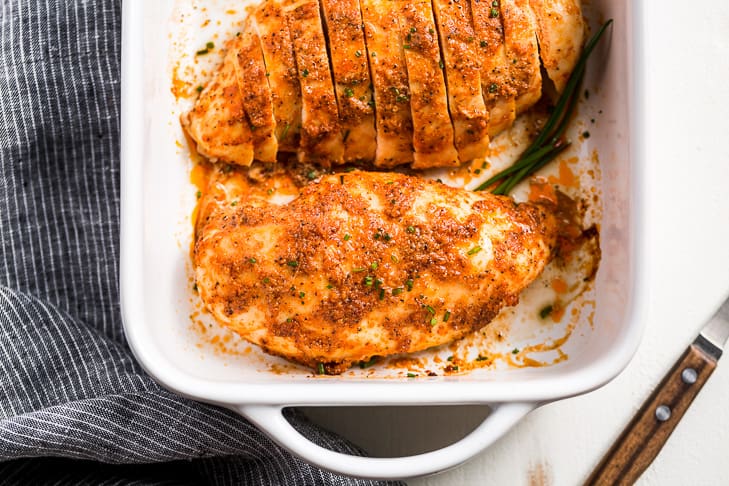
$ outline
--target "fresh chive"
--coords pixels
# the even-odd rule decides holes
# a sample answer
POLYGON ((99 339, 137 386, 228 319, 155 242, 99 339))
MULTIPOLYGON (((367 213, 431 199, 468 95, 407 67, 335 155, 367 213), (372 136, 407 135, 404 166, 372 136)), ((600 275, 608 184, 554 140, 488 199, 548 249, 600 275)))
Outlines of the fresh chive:
POLYGON ((376 262, 372 262, 372 265, 371 263, 370 267, 372 270, 377 270, 378 266, 378 262, 374 261, 376 262))
POLYGON ((397 264, 399 261, 398 257, 394 254, 393 253, 390 257, 392 262, 397 264))
POLYGON ((293 318, 289 317, 286 320, 287 323, 289 323, 293 322, 293 318))
POLYGON ((389 242, 392 238, 392 236, 386 233, 383 236, 383 240, 387 242, 389 242))
POLYGON ((414 27, 411 27, 409 31, 411 34, 416 32, 418 30, 414 27))
POLYGON ((196 194, 197 199, 200 199, 202 195, 202 193, 199 189, 196 194))
POLYGON ((349 234, 345 234, 343 238, 345 242, 346 241, 347 241, 351 239, 351 236, 349 234))
POLYGON ((476 361, 484 361, 488 360, 488 357, 484 356, 479 354, 477 358, 476 357, 476 361))
POLYGON ((429 34, 433 35, 435 32, 433 28, 429 28, 429 34))
POLYGON ((445 66, 442 60, 441 61, 440 59, 438 64, 440 69, 442 70, 446 67, 445 66))
POLYGON ((430 321, 430 325, 433 326, 437 324, 437 318, 433 317, 430 321))
POLYGON ((417 377, 417 374, 410 372, 406 374, 408 378, 413 378, 417 377))
POLYGON ((407 228, 407 232, 412 234, 415 233, 416 230, 415 229, 413 226, 408 226, 407 228))
POLYGON ((454 356, 452 355, 451 355, 447 357, 447 361, 452 362, 454 360, 454 356))
POLYGON ((379 300, 384 300, 385 294, 385 290, 384 288, 380 288, 379 295, 379 300))
POLYGON ((269 195, 272 195, 274 191, 273 189, 269 188, 267 191, 268 196, 269 195))
POLYGON ((497 92, 498 90, 498 84, 494 83, 491 83, 488 88, 489 93, 491 93, 492 94, 497 92))
POLYGON ((199 85, 198 87, 197 85, 196 91, 199 93, 204 89, 203 86, 199 85))
POLYGON ((358 50, 355 52, 355 56, 358 57, 358 58, 362 56, 362 52, 359 50, 358 50))
POLYGON ((401 293, 405 290, 401 287, 397 288, 393 288, 391 292, 393 296, 396 296, 401 294, 401 293))
POLYGON ((206 47, 209 51, 210 50, 214 49, 215 46, 213 42, 207 42, 206 47))
POLYGON ((414 282, 413 279, 407 279, 405 283, 405 285, 408 291, 412 291, 414 282))
POLYGON ((466 254, 470 256, 473 255, 481 251, 483 249, 479 246, 476 246, 472 248, 466 254))
POLYGON ((193 290, 194 292, 198 292, 198 288, 197 283, 194 283, 193 286, 193 290))
POLYGON ((308 77, 309 73, 308 69, 304 68, 301 74, 302 74, 303 77, 308 77))
POLYGON ((303 299, 305 296, 305 292, 301 291, 300 293, 299 291, 299 298, 303 299))
POLYGON ((345 142, 346 142, 350 134, 350 130, 348 129, 346 129, 343 134, 343 138, 342 141, 345 142))
POLYGON ((205 55, 209 53, 209 50, 207 49, 201 49, 196 52, 196 55, 205 55))
POLYGON ((515 348, 512 350, 512 354, 517 354, 519 353, 519 349, 518 348, 515 348))
POLYGON ((369 276, 365 276, 363 281, 366 286, 372 286, 373 284, 373 277, 368 275, 369 276))
POLYGON ((552 312, 553 310, 553 306, 551 305, 547 305, 542 309, 540 310, 539 314, 542 319, 544 319, 549 316, 552 312))
POLYGON ((287 265, 293 268, 295 268, 299 266, 299 262, 294 260, 287 262, 287 265))
POLYGON ((325 374, 324 364, 322 363, 318 363, 317 366, 317 373, 321 375, 325 374))
POLYGON ((377 362, 377 358, 378 357, 374 356, 367 361, 361 361, 360 360, 359 365, 361 369, 365 369, 373 365, 377 362))
POLYGON ((268 277, 264 277, 262 280, 264 284, 266 284, 270 283, 270 278, 268 277))
POLYGON ((326 288, 328 289, 332 289, 333 287, 334 286, 330 283, 328 284, 327 284, 326 288))
POLYGON ((488 44, 485 40, 481 40, 480 43, 480 47, 484 48, 488 46, 488 44))
POLYGON ((562 138, 576 106, 578 97, 577 93, 585 72, 587 61, 592 52, 606 30, 612 23, 612 19, 606 22, 587 43, 574 69, 570 76, 563 92, 543 128, 535 139, 521 155, 515 164, 497 174, 478 186, 475 190, 483 190, 498 184, 491 192, 495 194, 506 195, 520 182, 534 173, 555 158, 571 144, 562 138))
POLYGON ((347 97, 351 97, 354 95, 354 91, 351 89, 352 88, 346 87, 344 91, 345 96, 347 97))
POLYGON ((230 204, 230 206, 234 207, 237 206, 238 202, 239 201, 232 201, 230 204))
POLYGON ((257 263, 257 259, 253 257, 252 257, 248 259, 248 261, 250 264, 254 264, 257 263))
POLYGON ((411 49, 411 46, 409 44, 405 44, 404 43, 403 48, 407 50, 411 49))
POLYGON ((447 322, 449 319, 451 315, 451 312, 447 310, 445 311, 443 318, 443 322, 447 322))
POLYGON ((307 178, 310 180, 312 180, 316 179, 317 175, 315 171, 309 171, 307 174, 307 178))
POLYGON ((266 77, 270 77, 270 72, 266 72, 265 75, 266 77))
POLYGON ((280 140, 281 141, 285 139, 288 133, 290 126, 287 122, 286 125, 284 127, 280 140))
POLYGON ((497 8, 491 8, 489 17, 491 18, 495 18, 499 16, 499 12, 497 8))
POLYGON ((425 306, 425 307, 428 313, 433 314, 435 314, 435 311, 433 307, 429 305, 425 306))
POLYGON ((366 268, 362 267, 355 267, 357 268, 353 268, 352 271, 354 273, 361 273, 366 271, 366 268))

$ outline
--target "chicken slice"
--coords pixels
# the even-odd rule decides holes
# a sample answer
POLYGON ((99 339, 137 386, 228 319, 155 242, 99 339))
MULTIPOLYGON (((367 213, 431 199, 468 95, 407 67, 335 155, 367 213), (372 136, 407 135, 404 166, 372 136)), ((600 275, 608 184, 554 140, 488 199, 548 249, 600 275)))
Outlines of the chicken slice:
POLYGON ((254 159, 264 162, 276 162, 278 147, 277 139, 274 134, 276 123, 273 112, 272 95, 267 79, 260 39, 256 31, 251 28, 250 21, 246 23, 241 33, 231 47, 237 54, 236 72, 239 86, 242 97, 242 103, 247 115, 254 138, 254 159))
POLYGON ((212 191, 208 197, 216 198, 217 208, 205 217, 195 245, 196 284, 205 305, 219 322, 270 352, 330 373, 341 373, 353 362, 390 354, 413 352, 450 342, 485 326, 505 306, 517 304, 519 292, 538 276, 551 257, 557 232, 555 217, 541 206, 528 203, 518 204, 509 198, 451 188, 436 182, 394 173, 353 172, 348 174, 327 176, 303 189, 298 197, 283 206, 264 201, 254 194, 249 201, 243 196, 236 205, 212 191))
POLYGON ((399 10, 396 2, 387 0, 360 0, 367 50, 374 93, 376 124, 376 151, 374 163, 375 167, 394 167, 399 165, 410 164, 413 160, 413 129, 410 102, 410 95, 405 57, 401 43, 398 20, 399 10))
POLYGON ((343 133, 345 162, 370 161, 375 158, 376 136, 371 82, 369 73, 359 0, 321 0, 328 37, 331 61, 339 110, 339 118, 343 133))
POLYGON ((482 89, 486 107, 490 111, 489 124, 489 136, 493 137, 512 125, 515 118, 515 97, 516 93, 509 80, 509 67, 504 47, 504 34, 501 15, 497 4, 490 0, 471 0, 470 4, 473 18, 475 35, 478 42, 478 47, 477 51, 481 60, 481 73, 482 89))
POLYGON ((553 82, 557 91, 562 92, 572 71, 580 55, 585 32, 585 24, 582 16, 580 0, 529 0, 529 4, 536 17, 537 27, 537 35, 542 63, 549 77, 553 82))
POLYGON ((266 74, 272 97, 273 112, 276 123, 276 134, 279 150, 289 152, 297 152, 299 145, 299 136, 301 121, 301 94, 291 39, 287 23, 279 4, 273 1, 264 1, 252 16, 253 20, 252 24, 260 39, 266 70, 266 74))
POLYGON ((409 83, 411 111, 413 123, 413 144, 415 152, 412 167, 418 169, 436 167, 455 166, 459 164, 458 154, 454 145, 454 134, 448 110, 447 96, 438 39, 431 2, 427 0, 399 1, 400 8, 399 24, 405 56, 409 83))
POLYGON ((500 0, 500 12, 503 18, 504 33, 506 56, 509 61, 511 86, 516 91, 515 106, 517 116, 535 104, 541 96, 541 77, 539 53, 536 34, 536 20, 527 0, 500 0))
POLYGON ((300 148, 298 155, 300 162, 315 162, 325 165, 342 163, 344 152, 343 138, 340 128, 337 105, 320 14, 319 0, 283 0, 283 10, 287 19, 293 44, 302 96, 302 122, 300 148))
POLYGON ((448 93, 449 109, 455 132, 455 145, 458 151, 460 161, 464 162, 486 156, 488 152, 488 130, 489 114, 485 106, 482 94, 480 74, 480 63, 475 46, 477 46, 469 4, 464 0, 457 2, 453 0, 434 0, 433 5, 444 63, 448 93))
POLYGON ((199 153, 214 162, 218 161, 247 166, 252 163, 254 156, 254 140, 250 125, 245 113, 236 72, 237 54, 229 42, 227 52, 221 66, 202 91, 192 110, 181 117, 181 124, 196 144, 196 148, 199 153))

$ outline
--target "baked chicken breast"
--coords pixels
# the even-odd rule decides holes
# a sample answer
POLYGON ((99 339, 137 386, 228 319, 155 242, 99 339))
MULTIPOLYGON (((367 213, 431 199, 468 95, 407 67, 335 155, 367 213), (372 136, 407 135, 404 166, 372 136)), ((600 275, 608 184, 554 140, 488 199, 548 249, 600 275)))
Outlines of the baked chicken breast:
POLYGON ((515 116, 531 108, 542 96, 541 64, 558 91, 562 90, 581 52, 584 33, 580 0, 265 0, 253 10, 244 32, 226 46, 236 54, 227 55, 191 110, 181 121, 201 153, 209 158, 248 167, 254 160, 273 163, 279 154, 294 154, 299 161, 324 166, 355 162, 382 168, 409 166, 418 169, 453 166, 489 156, 489 139, 512 125, 515 116))
POLYGON ((353 172, 328 175, 304 187, 292 201, 277 204, 274 196, 241 185, 242 176, 234 171, 214 179, 202 205, 194 252, 197 288, 205 305, 218 321, 269 352, 330 374, 341 373, 354 363, 378 356, 412 352, 453 341, 488 324, 503 307, 517 304, 519 293, 539 275, 552 256, 557 231, 555 217, 543 206, 527 203, 517 204, 510 198, 452 188, 440 183, 394 173, 353 172))

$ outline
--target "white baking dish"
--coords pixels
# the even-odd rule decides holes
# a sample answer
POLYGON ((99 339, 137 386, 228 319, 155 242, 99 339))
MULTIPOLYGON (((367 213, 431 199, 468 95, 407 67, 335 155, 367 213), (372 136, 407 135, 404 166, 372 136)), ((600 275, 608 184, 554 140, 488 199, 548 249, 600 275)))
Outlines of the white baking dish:
POLYGON ((127 340, 140 363, 162 385, 185 396, 237 410, 270 435, 274 440, 311 463, 344 474, 375 478, 403 478, 436 472, 457 465, 489 446, 525 415, 541 404, 590 391, 614 378, 630 360, 642 334, 642 322, 636 314, 644 292, 639 283, 641 260, 635 242, 640 239, 641 187, 638 115, 633 75, 636 57, 632 31, 638 23, 630 1, 595 0, 590 6, 601 19, 613 18, 615 22, 607 41, 590 66, 586 85, 591 91, 588 109, 602 114, 602 123, 583 144, 582 155, 597 149, 601 159, 603 206, 600 224, 603 255, 594 290, 595 309, 592 328, 586 326, 573 341, 569 361, 541 368, 478 370, 462 376, 437 377, 414 380, 389 376, 368 377, 355 373, 317 379, 304 371, 275 373, 264 363, 267 358, 255 352, 245 356, 223 357, 191 339, 189 314, 192 310, 189 274, 190 215, 196 198, 189 179, 190 161, 185 149, 180 146, 179 109, 170 91, 169 49, 174 25, 172 14, 179 1, 149 2, 135 0, 123 3, 122 100, 122 192, 121 273, 122 309, 127 340), (494 410, 484 423, 461 441, 437 451, 405 458, 361 458, 339 454, 316 446, 297 433, 281 415, 282 407, 302 405, 386 405, 459 404, 487 404, 494 410))

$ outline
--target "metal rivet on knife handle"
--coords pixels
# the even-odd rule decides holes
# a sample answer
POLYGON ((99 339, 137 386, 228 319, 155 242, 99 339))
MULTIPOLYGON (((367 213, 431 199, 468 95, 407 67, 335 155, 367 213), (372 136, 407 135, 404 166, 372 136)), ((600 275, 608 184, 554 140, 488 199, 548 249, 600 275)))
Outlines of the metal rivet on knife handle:
POLYGON ((665 422, 666 421, 670 418, 671 414, 671 410, 668 406, 664 405, 661 405, 656 408, 655 415, 657 420, 661 422, 665 422))
POLYGON ((681 376, 681 378, 684 383, 688 384, 692 384, 696 382, 697 378, 697 373, 695 369, 691 368, 686 368, 682 371, 681 376))

